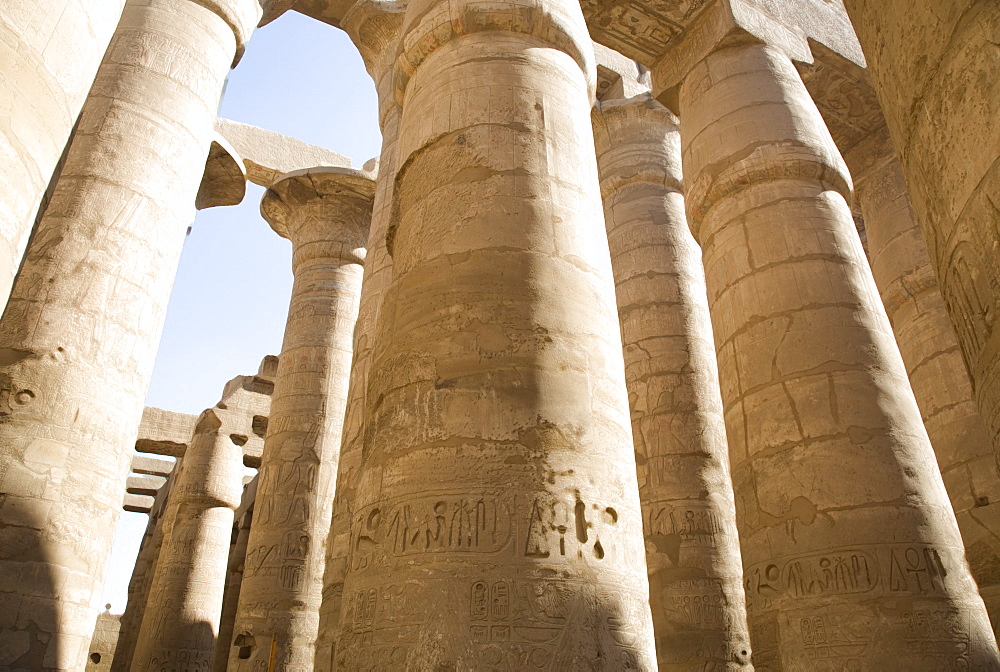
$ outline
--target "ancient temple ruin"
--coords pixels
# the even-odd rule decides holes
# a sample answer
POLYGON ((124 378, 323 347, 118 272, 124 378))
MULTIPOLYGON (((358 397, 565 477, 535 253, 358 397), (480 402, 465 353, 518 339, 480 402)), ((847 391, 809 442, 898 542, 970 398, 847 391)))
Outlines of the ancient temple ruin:
POLYGON ((1000 671, 1000 327, 1000 69, 1000 6, 993 0, 492 0, 10 0, 0 6, 0 443, 0 670, 579 670, 1000 671), (259 211, 275 233, 291 241, 294 282, 282 350, 226 384, 216 405, 195 416, 143 405, 185 233, 196 210, 243 202, 248 181, 267 188, 259 211), (377 88, 382 155, 359 169, 338 153, 216 115, 226 75, 239 61, 256 27, 296 11, 350 36, 377 88), (121 619, 105 612, 101 597, 116 520, 122 508, 149 516, 121 619))

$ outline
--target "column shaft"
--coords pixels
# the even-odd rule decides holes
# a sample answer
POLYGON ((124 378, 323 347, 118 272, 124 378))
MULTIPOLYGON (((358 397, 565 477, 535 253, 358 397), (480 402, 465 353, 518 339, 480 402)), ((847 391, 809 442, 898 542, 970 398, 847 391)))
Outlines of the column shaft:
POLYGON ((743 44, 714 51, 688 74, 680 89, 682 143, 690 221, 703 252, 726 417, 755 665, 775 669, 994 669, 1000 662, 986 613, 967 568, 957 525, 887 320, 865 260, 846 199, 851 197, 850 178, 826 128, 787 55, 761 44, 743 44))
MULTIPOLYGON (((130 0, 83 110, 50 204, 37 227, 0 326, 0 441, 5 446, 0 462, 0 635, 17 639, 12 658, 0 663, 37 669, 82 669, 100 602, 101 590, 137 427, 177 263, 207 155, 220 92, 237 47, 232 21, 191 0, 130 0)), ((254 0, 234 0, 257 12, 254 0)))
POLYGON ((486 668, 579 667, 651 669, 655 667, 638 497, 612 277, 601 209, 589 115, 594 73, 590 41, 577 3, 544 0, 526 5, 439 4, 430 0, 409 3, 397 68, 397 101, 402 103, 395 188, 386 245, 393 257, 392 278, 379 314, 367 384, 363 452, 357 480, 344 613, 337 653, 339 667, 486 668))
POLYGON ((176 476, 178 464, 169 480, 161 487, 151 512, 146 534, 140 547, 128 590, 128 601, 121 619, 121 625, 111 668, 112 672, 126 672, 130 670, 139 634, 149 597, 156 565, 162 545, 167 521, 164 512, 170 488, 176 476))
POLYGON ((716 360, 700 250, 688 227, 682 190, 680 138, 674 115, 646 95, 627 100, 604 101, 593 113, 597 155, 622 336, 643 519, 658 668, 662 671, 717 666, 721 669, 751 669, 741 562, 716 360))
POLYGON ((189 670, 211 670, 223 598, 234 511, 239 504, 242 487, 242 451, 222 429, 221 411, 207 410, 201 415, 192 440, 183 458, 164 514, 170 522, 166 529, 136 647, 131 669, 140 672, 166 669, 189 670))
POLYGON ((228 665, 228 660, 234 637, 234 629, 249 539, 249 535, 252 518, 252 510, 244 515, 239 527, 236 540, 230 552, 217 641, 212 669, 216 672, 226 672, 228 665))
POLYGON ((3 169, 0 173, 0 308, 6 302, 36 212, 67 142, 121 14, 124 0, 32 0, 3 2, 0 10, 0 158, 3 169))
POLYGON ((352 340, 357 314, 374 183, 367 174, 347 169, 317 169, 289 174, 271 187, 262 204, 262 213, 281 235, 292 239, 294 283, 261 464, 247 556, 234 632, 252 634, 257 644, 248 658, 239 657, 238 648, 230 651, 230 670, 257 669, 254 665, 273 664, 278 669, 309 669, 313 665, 321 602, 327 536, 329 532, 352 353, 352 340))
POLYGON ((354 348, 329 539, 327 545, 319 630, 316 647, 315 672, 330 672, 336 668, 337 641, 341 628, 344 605, 343 592, 351 548, 351 532, 358 473, 363 447, 366 388, 376 326, 383 295, 392 276, 392 260, 386 248, 386 234, 392 214, 392 197, 394 184, 400 111, 394 100, 393 65, 402 16, 400 12, 391 13, 382 2, 358 2, 341 24, 359 47, 378 92, 382 142, 364 272, 359 302, 359 312, 354 334, 354 348))
POLYGON ((973 391, 955 332, 944 304, 922 234, 911 209, 903 173, 898 160, 892 156, 870 170, 856 190, 864 219, 873 274, 892 327, 961 531, 970 567, 995 627, 1000 621, 1000 518, 1000 479, 997 475, 992 448, 973 397, 973 391))
POLYGON ((999 464, 1000 460, 1000 329, 997 320, 1000 310, 1000 124, 994 123, 1000 116, 1000 5, 994 0, 923 0, 917 4, 906 0, 844 0, 867 61, 868 69, 907 181, 911 202, 925 237, 935 272, 972 380, 975 397, 999 464))

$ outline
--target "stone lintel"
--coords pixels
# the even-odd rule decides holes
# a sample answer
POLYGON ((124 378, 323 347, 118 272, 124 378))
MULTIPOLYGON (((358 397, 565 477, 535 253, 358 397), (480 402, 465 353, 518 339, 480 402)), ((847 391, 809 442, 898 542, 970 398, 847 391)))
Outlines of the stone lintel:
POLYGON ((126 493, 130 494, 141 495, 154 496, 165 483, 167 479, 162 476, 141 475, 137 476, 129 476, 126 483, 126 493))
POLYGON ((190 414, 179 413, 153 407, 145 407, 143 412, 135 447, 138 452, 181 458, 193 432, 198 417, 190 414))
POLYGON ((167 477, 172 471, 175 463, 171 460, 160 459, 146 455, 134 455, 132 459, 131 472, 139 474, 167 477))
POLYGON ((283 174, 295 170, 319 165, 324 166, 351 167, 350 159, 334 152, 273 131, 219 117, 216 121, 216 131, 228 141, 234 153, 242 158, 248 180, 261 186, 268 187, 283 174))
POLYGON ((154 504, 155 500, 153 496, 127 493, 124 497, 123 504, 123 511, 149 514, 154 504))
POLYGON ((630 98, 650 90, 651 86, 649 71, 642 65, 611 48, 595 42, 594 47, 597 64, 597 99, 601 101, 609 99, 630 98))

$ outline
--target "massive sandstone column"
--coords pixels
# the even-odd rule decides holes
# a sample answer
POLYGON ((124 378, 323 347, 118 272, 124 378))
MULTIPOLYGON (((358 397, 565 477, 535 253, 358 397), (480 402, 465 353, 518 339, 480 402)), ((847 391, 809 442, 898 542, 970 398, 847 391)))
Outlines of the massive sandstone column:
POLYGON ((395 178, 396 152, 400 111, 394 97, 392 64, 396 54, 403 11, 401 4, 368 0, 362 0, 353 6, 340 23, 358 48, 375 83, 379 101, 379 120, 383 138, 380 156, 359 306, 359 312, 354 334, 353 355, 330 532, 327 544, 322 600, 314 666, 315 672, 328 672, 334 669, 343 608, 343 585, 348 571, 357 471, 362 457, 366 386, 377 319, 383 296, 392 274, 392 260, 386 249, 386 233, 392 214, 392 197, 395 178))
POLYGON ((0 636, 5 643, 0 664, 38 669, 82 669, 99 607, 102 583, 139 419, 177 262, 204 168, 223 80, 260 10, 255 0, 230 0, 203 5, 191 0, 130 0, 83 111, 55 191, 34 236, 0 325, 0 488, 0 636))
POLYGON ((124 0, 7 0, 0 4, 0 165, 4 166, 0 174, 0 307, 6 302, 27 236, 46 188, 67 142, 121 14, 124 0))
POLYGON ((589 113, 595 74, 593 53, 578 3, 560 0, 490 4, 412 0, 407 9, 395 82, 402 109, 392 219, 386 236, 394 274, 380 309, 367 381, 364 447, 356 485, 349 571, 343 589, 345 608, 336 658, 342 668, 484 669, 567 668, 655 668, 638 496, 611 267, 604 229, 589 113))
POLYGON ((694 65, 682 82, 679 98, 687 204, 693 232, 702 245, 726 417, 755 664, 766 669, 996 669, 1000 661, 983 604, 968 571, 956 522, 887 320, 865 260, 846 199, 851 197, 850 178, 829 134, 789 58, 773 47, 746 42, 718 48, 694 65))
POLYGON ((201 414, 192 439, 184 455, 164 513, 168 520, 132 662, 131 670, 156 672, 163 670, 211 670, 224 591, 234 511, 239 504, 242 487, 242 450, 223 429, 219 415, 223 410, 209 409, 201 414))
POLYGON ((741 564, 717 367, 700 250, 689 230, 684 206, 679 133, 674 115, 647 94, 624 100, 603 101, 594 111, 595 141, 623 343, 646 545, 646 556, 658 666, 661 671, 700 668, 751 669, 741 564))
MULTIPOLYGON (((219 622, 219 628, 212 668, 216 672, 227 672, 230 649, 234 639, 234 627, 242 581, 253 513, 252 504, 241 517, 237 511, 236 519, 238 528, 235 541, 230 549, 225 587, 219 622)), ((255 494, 256 481, 246 488, 253 488, 251 495, 255 494)), ((253 501, 245 495, 243 501, 253 501)))
POLYGON ((271 186, 262 201, 261 212, 277 233, 292 240, 294 283, 261 465, 245 567, 234 632, 252 635, 257 644, 248 658, 240 657, 238 648, 230 652, 230 670, 253 669, 269 661, 279 669, 308 669, 313 665, 322 591, 326 542, 329 531, 352 353, 352 347, 375 184, 368 173, 344 168, 314 168, 290 173, 271 186))
POLYGON ((1000 123, 1000 23, 1000 3, 990 0, 845 0, 844 4, 854 26, 905 175, 913 207, 928 244, 929 253, 971 377, 975 396, 998 462, 1000 458, 1000 328, 996 320, 1000 312, 1000 123))
POLYGON ((978 411, 956 337, 940 293, 926 245, 911 208, 901 167, 896 157, 886 157, 856 180, 857 196, 864 218, 872 271, 898 343, 901 354, 961 530, 970 566, 995 627, 1000 621, 1000 480, 997 476, 992 449, 978 411))

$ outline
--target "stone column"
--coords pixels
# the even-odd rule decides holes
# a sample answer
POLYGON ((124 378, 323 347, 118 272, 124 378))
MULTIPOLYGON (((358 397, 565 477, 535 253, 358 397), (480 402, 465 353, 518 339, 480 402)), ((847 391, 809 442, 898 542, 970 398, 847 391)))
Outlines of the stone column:
POLYGON ((135 436, 175 270, 204 168, 223 80, 260 9, 255 0, 229 0, 202 4, 191 0, 130 0, 83 110, 52 199, 36 230, 0 325, 0 493, 0 639, 11 641, 0 664, 33 669, 81 669, 99 608, 102 584, 135 436))
POLYGON ((602 216, 590 118, 595 76, 592 46, 577 2, 548 0, 518 4, 414 0, 407 7, 395 77, 397 101, 402 105, 392 217, 386 236, 394 274, 379 313, 367 383, 363 455, 357 477, 349 572, 343 588, 345 608, 337 654, 340 666, 430 669, 655 668, 638 495, 611 268, 602 216))
POLYGON ((770 669, 996 669, 1000 661, 983 604, 968 571, 958 527, 848 207, 852 184, 840 155, 789 58, 773 47, 747 42, 714 50, 690 69, 680 88, 680 113, 689 220, 702 249, 717 350, 735 490, 755 665, 770 669))
POLYGON ((857 195, 864 218, 873 275, 886 308, 910 381, 950 497, 963 538, 969 564, 995 628, 1000 621, 1000 511, 1000 482, 994 464, 992 447, 981 420, 955 333, 940 293, 926 245, 911 208, 901 167, 896 157, 886 157, 858 180, 857 195))
POLYGON ((36 212, 67 142, 121 14, 124 0, 23 0, 3 2, 0 6, 0 116, 0 226, 0 308, 6 302, 36 212))
POLYGON ((700 668, 752 669, 732 485, 729 472, 726 436, 700 249, 690 233, 684 208, 679 130, 674 115, 646 94, 634 98, 601 102, 594 112, 595 141, 621 328, 638 474, 658 669, 662 671, 700 668))
POLYGON ((211 670, 223 598, 234 511, 239 504, 242 487, 242 451, 222 429, 221 410, 209 409, 201 414, 190 444, 185 453, 164 514, 169 521, 155 570, 148 603, 139 633, 131 669, 138 671, 171 669, 182 670, 211 670))
POLYGON ((394 98, 393 67, 403 15, 401 5, 377 0, 361 0, 345 15, 340 24, 358 48, 375 85, 379 100, 379 120, 382 133, 382 142, 359 306, 359 313, 354 333, 353 354, 330 532, 327 545, 322 600, 314 666, 315 672, 329 672, 336 668, 336 650, 343 612, 343 585, 347 574, 357 475, 363 449, 365 396, 376 323, 383 296, 392 275, 392 260, 386 249, 386 233, 392 214, 392 202, 400 110, 394 98))
POLYGON ((997 460, 1000 464, 1000 306, 1000 123, 1000 48, 1000 3, 990 0, 845 0, 844 4, 854 26, 906 180, 915 214, 924 234, 932 263, 972 381, 975 396, 997 460))
POLYGON ((315 168, 289 173, 270 187, 262 202, 261 212, 278 234, 292 240, 294 283, 262 458, 249 545, 234 632, 251 634, 258 643, 248 658, 238 657, 236 648, 230 652, 230 670, 255 669, 261 662, 279 669, 311 669, 319 623, 326 542, 329 531, 352 353, 352 348, 375 183, 367 172, 341 168, 315 168))
POLYGON ((219 624, 219 629, 212 669, 216 672, 225 672, 228 667, 228 659, 233 642, 235 621, 241 589, 250 529, 253 515, 251 507, 238 523, 239 527, 236 540, 230 551, 225 588, 219 624))
POLYGON ((111 667, 112 672, 127 672, 131 667, 136 645, 149 597, 158 557, 161 550, 167 524, 165 510, 170 488, 175 480, 179 464, 175 464, 174 470, 168 480, 159 490, 150 513, 146 532, 140 547, 128 588, 128 599, 126 608, 121 618, 121 626, 111 667))

